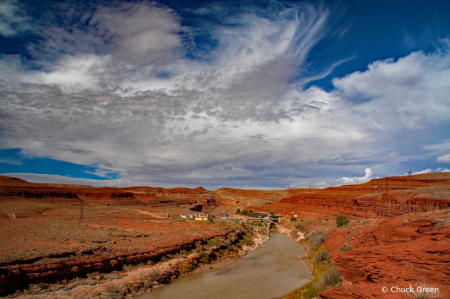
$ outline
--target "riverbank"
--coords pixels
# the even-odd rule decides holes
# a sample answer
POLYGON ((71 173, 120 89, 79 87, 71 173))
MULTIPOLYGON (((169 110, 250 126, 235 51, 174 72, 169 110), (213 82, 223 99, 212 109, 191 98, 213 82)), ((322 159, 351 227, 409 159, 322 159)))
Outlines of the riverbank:
POLYGON ((215 260, 208 264, 202 264, 191 272, 190 272, 185 275, 192 275, 206 273, 233 267, 243 264, 244 260, 240 258, 255 250, 268 241, 269 237, 255 230, 252 235, 254 237, 252 246, 245 245, 237 252, 231 254, 231 255, 215 260))
POLYGON ((326 231, 328 236, 322 244, 315 243, 315 239, 320 239, 318 235, 308 235, 308 239, 304 243, 306 247, 315 247, 308 255, 307 260, 311 266, 314 277, 313 281, 293 291, 283 298, 288 299, 324 298, 328 299, 351 298, 409 298, 414 295, 418 298, 450 298, 449 275, 446 266, 446 262, 449 258, 448 243, 450 232, 450 210, 433 211, 403 215, 385 219, 375 219, 353 220, 348 224, 341 227, 333 227, 332 223, 325 221, 313 224, 307 221, 298 223, 299 230, 326 231), (413 293, 395 293, 396 287, 406 289, 411 287, 417 291, 413 293), (419 290, 427 289, 440 290, 434 294, 419 290), (339 270, 342 282, 337 282, 338 274, 339 270), (383 286, 389 291, 383 293, 383 286))
MULTIPOLYGON (((309 222, 282 221, 277 228, 278 231, 289 236, 293 240, 301 244, 305 251, 306 255, 299 258, 307 263, 308 269, 312 277, 312 280, 298 288, 292 290, 286 295, 281 298, 286 299, 317 298, 319 291, 324 291, 331 287, 336 286, 341 284, 341 276, 331 259, 331 254, 321 245, 328 237, 322 229, 324 225, 330 226, 324 223, 319 227, 315 223, 313 227, 309 222), (308 226, 313 231, 311 232, 304 226, 308 226)), ((326 229, 328 232, 330 227, 326 227, 326 229)))
POLYGON ((112 298, 116 299, 129 298, 160 288, 197 268, 200 264, 204 266, 202 271, 207 271, 208 265, 224 259, 241 256, 256 249, 267 241, 267 237, 245 229, 231 232, 223 236, 219 236, 202 242, 198 241, 192 245, 190 250, 181 249, 177 252, 173 252, 162 255, 157 263, 150 260, 145 264, 123 266, 123 270, 106 273, 95 272, 88 274, 86 278, 78 277, 71 280, 64 280, 60 283, 31 285, 28 289, 16 293, 11 297, 20 298, 91 298, 112 298))
POLYGON ((143 295, 138 299, 161 299, 170 298, 203 299, 207 298, 224 299, 232 298, 237 299, 259 298, 264 299, 279 298, 290 291, 308 282, 311 278, 306 263, 297 258, 305 253, 303 248, 297 243, 289 239, 286 235, 271 231, 270 239, 262 246, 242 257, 240 264, 230 266, 226 260, 227 266, 219 270, 187 276, 180 279, 168 286, 143 295))

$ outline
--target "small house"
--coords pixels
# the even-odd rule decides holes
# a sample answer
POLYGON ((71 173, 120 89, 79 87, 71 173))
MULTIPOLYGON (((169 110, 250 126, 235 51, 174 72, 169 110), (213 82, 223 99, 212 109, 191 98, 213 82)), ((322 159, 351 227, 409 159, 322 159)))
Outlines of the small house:
POLYGON ((197 214, 199 215, 195 216, 195 220, 198 221, 202 221, 209 220, 209 214, 207 213, 203 213, 201 214, 197 214))

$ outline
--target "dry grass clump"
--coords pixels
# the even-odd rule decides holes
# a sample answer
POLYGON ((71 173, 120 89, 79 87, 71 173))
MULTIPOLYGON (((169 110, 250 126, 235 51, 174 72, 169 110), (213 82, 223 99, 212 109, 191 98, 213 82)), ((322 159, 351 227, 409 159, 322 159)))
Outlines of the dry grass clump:
POLYGON ((348 244, 344 244, 340 246, 339 249, 342 252, 347 252, 351 250, 352 250, 352 246, 348 244))
POLYGON ((327 236, 324 231, 320 230, 319 231, 315 231, 308 234, 307 236, 307 240, 309 248, 309 252, 312 253, 318 249, 316 248, 322 244, 322 243, 326 241, 328 237, 327 236))
POLYGON ((334 264, 331 264, 325 271, 322 276, 321 279, 322 284, 325 286, 330 286, 338 284, 341 280, 341 274, 334 264))
POLYGON ((121 290, 120 289, 117 285, 108 284, 110 285, 106 285, 104 289, 107 293, 111 293, 112 294, 117 293, 121 290))
POLYGON ((327 261, 331 258, 331 255, 326 249, 322 249, 322 250, 317 251, 313 259, 314 264, 319 264, 323 263, 327 261))

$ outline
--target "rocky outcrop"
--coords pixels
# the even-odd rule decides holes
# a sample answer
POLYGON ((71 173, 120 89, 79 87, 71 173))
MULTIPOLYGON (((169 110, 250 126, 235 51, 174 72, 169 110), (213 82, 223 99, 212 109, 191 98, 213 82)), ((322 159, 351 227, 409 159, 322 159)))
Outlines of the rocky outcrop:
MULTIPOLYGON (((345 229, 340 228, 334 231, 323 245, 332 253, 334 262, 344 278, 345 286, 333 288, 326 292, 319 294, 324 298, 371 298, 388 297, 394 293, 385 294, 380 291, 384 285, 404 287, 415 284, 433 286, 440 289, 441 293, 448 289, 450 282, 450 270, 448 266, 450 262, 450 217, 446 214, 440 212, 428 214, 401 216, 379 222, 375 221, 345 229), (350 245, 352 250, 345 252, 340 252, 339 247, 344 244, 350 245), (428 219, 430 215, 442 217, 437 219, 428 219)), ((397 293, 398 297, 391 298, 403 298, 397 293)))
MULTIPOLYGON (((206 242, 207 240, 197 236, 188 242, 179 244, 154 251, 140 251, 121 253, 114 253, 102 246, 98 246, 95 250, 66 252, 57 256, 45 256, 39 257, 29 260, 21 260, 11 261, 0 265, 0 293, 7 293, 22 286, 26 286, 32 283, 46 282, 84 276, 89 273, 96 272, 109 272, 115 270, 121 269, 123 265, 134 265, 150 261, 157 262, 169 254, 177 253, 184 249, 188 250, 206 242)), ((242 233, 239 231, 232 231, 230 230, 225 233, 211 236, 209 238, 214 238, 221 237, 225 238, 230 234, 234 235, 229 239, 232 243, 237 241, 242 233)), ((220 244, 210 250, 210 254, 226 245, 220 244)))
POLYGON ((31 188, 27 188, 21 187, 23 188, 13 188, 1 188, 0 193, 0 197, 14 197, 37 198, 61 198, 78 199, 78 197, 75 193, 63 190, 53 189, 54 188, 46 189, 42 189, 30 187, 31 188))

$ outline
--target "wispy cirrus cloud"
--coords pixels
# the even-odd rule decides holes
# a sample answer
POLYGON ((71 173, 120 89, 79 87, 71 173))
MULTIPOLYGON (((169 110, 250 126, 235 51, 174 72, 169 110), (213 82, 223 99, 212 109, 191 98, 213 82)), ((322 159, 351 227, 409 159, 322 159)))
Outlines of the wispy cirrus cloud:
POLYGON ((14 0, 9 0, 0 2, 0 35, 7 37, 11 37, 16 35, 27 31, 32 28, 28 22, 30 19, 24 10, 23 6, 18 1, 14 0))
MULTIPOLYGON (((73 11, 68 21, 61 26, 50 18, 35 21, 34 31, 40 38, 40 42, 31 42, 28 48, 33 59, 25 60, 19 55, 6 55, 0 59, 0 96, 2 100, 0 125, 3 147, 24 149, 37 157, 47 157, 84 165, 96 165, 102 170, 97 174, 105 175, 110 171, 121 174, 128 181, 174 184, 178 181, 195 186, 236 184, 274 186, 298 186, 298 182, 313 177, 324 186, 342 176, 335 172, 340 169, 353 173, 352 167, 382 170, 375 165, 386 163, 386 156, 407 144, 399 135, 409 134, 448 122, 449 106, 447 99, 450 57, 445 41, 434 53, 415 52, 397 60, 374 61, 364 72, 356 72, 333 80, 335 90, 327 91, 315 86, 304 89, 304 84, 325 76, 347 59, 330 64, 328 71, 314 72, 308 61, 309 54, 327 32, 327 23, 332 13, 324 6, 303 3, 278 5, 269 9, 252 6, 242 11, 233 12, 217 3, 211 7, 188 12, 198 17, 197 27, 182 24, 182 15, 168 7, 152 3, 128 4, 116 5, 101 4, 90 10, 73 11), (199 34, 209 37, 200 47, 199 34)), ((409 160, 404 156, 391 164, 409 160)), ((356 182, 368 178, 345 178, 356 182)))

